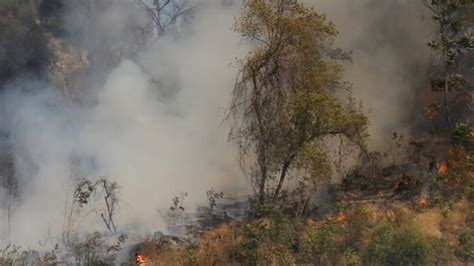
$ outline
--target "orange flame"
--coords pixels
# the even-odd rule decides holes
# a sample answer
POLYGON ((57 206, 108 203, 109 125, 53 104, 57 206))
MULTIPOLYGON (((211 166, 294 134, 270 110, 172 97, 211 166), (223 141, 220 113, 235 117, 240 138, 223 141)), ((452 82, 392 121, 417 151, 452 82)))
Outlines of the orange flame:
POLYGON ((344 221, 345 219, 345 214, 342 212, 340 212, 336 218, 336 221, 340 222, 338 221, 344 221))
POLYGON ((421 196, 418 201, 418 205, 421 207, 425 207, 427 204, 427 199, 423 196, 421 196))
POLYGON ((442 175, 446 174, 448 170, 447 165, 445 162, 440 162, 440 163, 437 170, 438 174, 442 175))
POLYGON ((344 213, 340 211, 338 215, 330 216, 326 216, 327 220, 337 222, 344 221, 346 217, 344 213))
POLYGON ((137 264, 145 264, 146 262, 146 257, 144 255, 140 254, 139 254, 137 255, 136 256, 136 260, 137 264))

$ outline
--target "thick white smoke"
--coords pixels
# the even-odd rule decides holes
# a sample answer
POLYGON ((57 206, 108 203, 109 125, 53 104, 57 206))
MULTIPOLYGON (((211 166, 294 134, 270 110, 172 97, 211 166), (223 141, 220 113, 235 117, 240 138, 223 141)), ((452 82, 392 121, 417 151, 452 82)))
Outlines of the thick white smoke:
POLYGON ((432 21, 430 11, 420 0, 305 0, 305 4, 312 5, 316 10, 326 13, 329 20, 335 23, 339 34, 334 45, 348 51, 352 51, 353 63, 345 65, 345 80, 352 83, 354 96, 363 103, 371 123, 369 130, 371 136, 369 148, 380 151, 390 152, 392 132, 405 133, 405 139, 409 139, 412 132, 423 117, 423 106, 419 106, 418 93, 426 86, 431 57, 430 50, 426 45, 433 37, 435 27, 432 21))
MULTIPOLYGON (((141 51, 135 61, 123 60, 106 78, 103 87, 98 89, 96 104, 89 108, 73 107, 62 104, 54 89, 40 89, 45 84, 21 82, 10 85, 11 91, 19 91, 20 87, 30 86, 34 91, 8 94, 4 97, 10 119, 9 127, 21 189, 22 199, 13 216, 12 242, 35 247, 39 240, 60 236, 64 215, 65 198, 71 196, 71 185, 81 177, 91 177, 106 176, 120 184, 120 206, 116 221, 118 228, 133 228, 135 232, 148 233, 165 228, 157 209, 169 208, 172 197, 184 192, 188 192, 184 207, 191 211, 199 204, 205 204, 207 190, 213 188, 226 192, 245 191, 245 181, 241 177, 232 145, 226 142, 227 129, 222 123, 237 69, 231 65, 242 50, 239 44, 239 35, 231 31, 235 10, 217 5, 204 5, 196 10, 192 24, 184 36, 163 38, 145 51, 141 51), (171 83, 172 88, 161 88, 171 83)), ((104 228, 99 216, 90 214, 80 229, 87 231, 104 228)), ((115 14, 110 26, 114 27, 120 14, 115 14)), ((6 228, 2 218, 0 226, 6 228)))
MULTIPOLYGON (((72 31, 81 31, 84 35, 80 43, 98 57, 91 59, 97 72, 86 75, 79 80, 87 93, 93 95, 93 101, 79 107, 64 104, 57 95, 57 90, 39 82, 23 80, 10 84, 2 98, 5 112, 2 122, 9 131, 21 193, 20 203, 14 211, 11 242, 37 248, 38 241, 51 237, 59 237, 63 223, 65 199, 70 196, 71 185, 81 177, 107 176, 120 184, 120 208, 116 220, 118 228, 129 229, 139 233, 149 233, 156 230, 165 230, 162 220, 156 209, 170 207, 172 197, 184 192, 190 194, 184 204, 188 210, 205 201, 205 191, 212 187, 229 193, 247 191, 246 182, 240 171, 233 146, 226 141, 227 129, 221 124, 237 72, 234 58, 245 56, 245 50, 238 34, 230 29, 239 9, 238 4, 224 6, 217 0, 188 1, 197 6, 192 23, 180 33, 167 36, 135 54, 114 58, 120 62, 108 62, 103 55, 112 52, 122 55, 120 48, 134 46, 139 35, 133 23, 144 23, 136 17, 144 14, 128 5, 111 8, 94 18, 83 17, 80 10, 72 9, 67 21, 72 31), (106 67, 111 64, 119 65, 110 70, 106 67)), ((423 9, 416 0, 397 1, 307 0, 336 24, 340 34, 336 41, 337 46, 353 51, 354 62, 347 66, 346 80, 354 83, 354 93, 370 110, 372 147, 386 149, 392 131, 410 126, 414 101, 412 90, 419 85, 416 80, 423 76, 427 61, 427 50, 422 37, 429 36, 430 25, 422 19, 423 9)), ((103 223, 97 215, 90 215, 81 228, 86 231, 103 230, 103 223)), ((0 229, 7 230, 6 219, 0 219, 0 229)))

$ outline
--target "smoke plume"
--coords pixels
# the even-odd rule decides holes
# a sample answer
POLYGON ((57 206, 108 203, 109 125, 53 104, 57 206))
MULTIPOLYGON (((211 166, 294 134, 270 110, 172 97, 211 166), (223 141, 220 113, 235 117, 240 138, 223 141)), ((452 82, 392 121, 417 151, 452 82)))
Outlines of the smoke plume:
MULTIPOLYGON (((210 4, 197 6, 194 17, 185 34, 170 34, 138 52, 133 60, 125 59, 109 72, 97 68, 101 73, 84 77, 83 84, 89 84, 88 77, 100 83, 100 75, 105 75, 100 87, 96 85, 95 100, 81 107, 66 105, 57 94, 58 90, 40 82, 21 80, 9 85, 3 98, 6 107, 7 127, 9 132, 22 194, 21 205, 15 210, 12 242, 35 246, 38 240, 43 240, 52 236, 59 236, 63 221, 65 200, 71 196, 72 185, 82 178, 106 176, 120 185, 120 207, 116 220, 118 228, 133 228, 136 232, 151 233, 155 230, 165 230, 163 222, 156 210, 169 208, 173 197, 185 191, 189 196, 185 200, 185 207, 192 211, 196 204, 205 204, 206 191, 211 188, 221 191, 241 191, 246 188, 241 178, 232 146, 226 142, 227 131, 222 121, 237 69, 232 66, 241 49, 238 35, 230 30, 236 12, 232 9, 210 4)), ((132 43, 134 35, 122 30, 131 14, 136 14, 138 6, 128 4, 128 8, 109 9, 96 20, 97 25, 84 25, 83 46, 102 56, 100 45, 90 38, 106 38, 105 44, 110 45, 112 40, 132 43)), ((89 215, 81 228, 85 231, 105 230, 98 215, 89 215)), ((73 16, 76 21, 70 21, 71 25, 82 30, 81 20, 73 16)))
MULTIPOLYGON (((191 210, 198 204, 205 203, 205 191, 212 188, 228 193, 248 191, 237 163, 235 150, 226 140, 227 129, 222 122, 237 70, 235 58, 244 56, 246 49, 240 41, 240 36, 230 29, 239 9, 238 3, 222 5, 220 1, 204 1, 189 1, 196 7, 191 23, 177 27, 168 35, 157 40, 155 35, 145 40, 149 45, 141 46, 136 43, 141 36, 138 30, 149 27, 146 14, 130 1, 121 1, 104 12, 84 17, 82 8, 71 6, 64 19, 72 38, 76 39, 78 45, 89 51, 92 71, 82 75, 78 82, 86 95, 81 105, 66 104, 58 94, 59 90, 46 82, 20 79, 8 85, 2 98, 4 111, 2 126, 10 135, 9 141, 14 157, 21 195, 20 202, 14 211, 11 242, 37 248, 39 240, 60 236, 64 215, 65 200, 71 196, 71 186, 81 178, 105 176, 120 184, 120 207, 116 220, 118 228, 131 229, 142 234, 164 229, 163 221, 156 210, 169 207, 174 196, 186 191, 189 195, 184 205, 191 210), (110 54, 116 55, 111 61, 110 54)), ((423 80, 428 60, 427 50, 420 35, 429 37, 430 27, 421 5, 416 1, 367 0, 361 1, 310 0, 305 1, 327 15, 336 25, 340 33, 335 45, 353 52, 353 63, 346 66, 345 79, 353 83, 354 94, 370 110, 371 126, 371 147, 385 150, 393 130, 409 130, 413 123, 416 99, 412 96, 423 80)), ((81 228, 85 231, 105 230, 99 216, 89 215, 81 228)), ((0 225, 4 233, 7 227, 3 218, 0 225)))

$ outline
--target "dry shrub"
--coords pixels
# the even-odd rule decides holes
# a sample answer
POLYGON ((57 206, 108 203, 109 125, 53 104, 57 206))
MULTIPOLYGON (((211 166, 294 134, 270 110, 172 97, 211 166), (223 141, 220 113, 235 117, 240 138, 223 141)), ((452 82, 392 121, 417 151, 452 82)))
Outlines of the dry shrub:
POLYGON ((230 259, 229 251, 234 246, 238 244, 242 238, 237 236, 236 227, 231 224, 222 224, 217 227, 205 231, 198 235, 195 241, 192 244, 182 243, 167 245, 161 245, 152 240, 148 240, 140 244, 139 248, 141 252, 147 256, 148 260, 147 265, 233 265, 230 259))
POLYGON ((105 258, 103 256, 104 247, 104 243, 101 233, 96 232, 89 235, 82 241, 73 245, 72 251, 77 263, 81 265, 107 265, 105 258))
POLYGON ((19 246, 11 245, 7 245, 5 248, 0 250, 0 265, 14 265, 14 263, 19 257, 20 253, 20 248, 19 246))
POLYGON ((440 237, 442 236, 442 232, 440 230, 440 225, 442 217, 439 212, 435 209, 429 209, 431 210, 417 214, 414 219, 415 219, 414 222, 419 225, 421 231, 425 234, 432 237, 440 237))
POLYGON ((234 246, 239 244, 243 237, 237 235, 235 226, 231 224, 223 224, 211 230, 204 232, 196 241, 185 250, 186 260, 193 265, 229 265, 229 252, 234 246))
POLYGON ((370 222, 371 214, 368 209, 366 205, 362 204, 357 204, 349 214, 347 217, 346 238, 346 245, 354 249, 359 250, 363 242, 363 238, 368 228, 370 222))

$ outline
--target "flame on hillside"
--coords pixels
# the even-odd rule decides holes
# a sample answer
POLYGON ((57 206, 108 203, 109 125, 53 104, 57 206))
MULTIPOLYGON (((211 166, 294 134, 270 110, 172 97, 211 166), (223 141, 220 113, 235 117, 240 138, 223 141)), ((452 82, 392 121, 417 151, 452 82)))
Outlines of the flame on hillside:
POLYGON ((447 165, 445 162, 440 162, 440 163, 437 170, 438 174, 442 175, 446 174, 448 170, 447 165))
POLYGON ((340 222, 345 220, 346 216, 343 211, 338 213, 340 214, 332 216, 327 216, 327 220, 335 222, 340 222))
POLYGON ((315 224, 315 221, 311 218, 307 218, 305 222, 306 222, 306 225, 310 226, 315 224))
POLYGON ((426 206, 428 202, 427 201, 426 197, 422 196, 421 196, 418 201, 418 206, 423 208, 424 207, 426 206))

